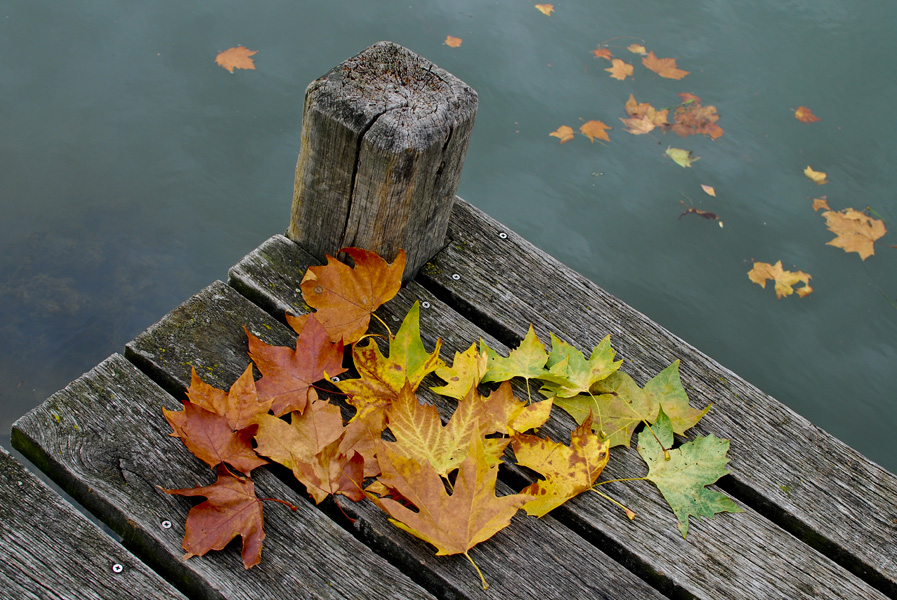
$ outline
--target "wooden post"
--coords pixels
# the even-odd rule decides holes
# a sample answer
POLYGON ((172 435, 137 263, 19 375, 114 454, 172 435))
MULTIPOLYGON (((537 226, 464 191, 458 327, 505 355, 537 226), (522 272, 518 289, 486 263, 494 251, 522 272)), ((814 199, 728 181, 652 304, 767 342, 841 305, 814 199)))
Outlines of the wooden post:
POLYGON ((335 255, 340 248, 354 246, 375 251, 391 262, 401 248, 409 256, 404 277, 409 280, 442 246, 477 108, 477 93, 456 77, 400 45, 381 41, 342 63, 309 85, 306 91, 300 151, 296 171, 291 223, 286 235, 322 261, 325 254, 335 255))

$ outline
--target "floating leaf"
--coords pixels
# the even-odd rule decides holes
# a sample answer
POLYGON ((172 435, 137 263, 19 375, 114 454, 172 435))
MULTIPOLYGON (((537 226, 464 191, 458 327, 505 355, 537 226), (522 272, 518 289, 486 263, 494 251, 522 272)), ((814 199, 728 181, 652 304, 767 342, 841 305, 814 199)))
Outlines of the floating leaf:
POLYGON ((621 120, 627 128, 626 131, 635 135, 645 134, 651 131, 656 127, 669 125, 667 119, 668 109, 658 111, 648 103, 643 103, 639 104, 635 99, 632 93, 625 104, 624 109, 630 118, 621 120))
POLYGON ((826 218, 826 227, 838 236, 826 244, 841 248, 846 252, 857 252, 863 260, 874 254, 874 242, 887 232, 883 221, 871 217, 850 207, 838 212, 829 210, 821 214, 826 218))
POLYGON ((574 133, 572 128, 568 126, 561 126, 555 131, 548 135, 553 136, 559 138, 561 144, 568 142, 574 138, 574 133))
POLYGON ((799 106, 795 111, 795 118, 801 121, 806 123, 819 121, 820 119, 814 115, 808 107, 804 106, 799 106))
POLYGON ((605 69, 607 71, 611 73, 610 77, 620 80, 625 80, 627 76, 633 76, 633 66, 619 59, 612 59, 612 67, 605 69))
POLYGON ((454 36, 448 35, 443 43, 446 45, 453 48, 458 47, 462 44, 462 39, 454 36))
POLYGON ((647 53, 645 46, 640 44, 632 44, 626 48, 631 52, 637 54, 641 54, 643 55, 647 53))
POLYGON ((690 168, 692 163, 700 159, 700 157, 694 155, 692 151, 676 148, 668 148, 665 153, 675 162, 681 166, 690 168))
POLYGON ((597 49, 593 50, 593 55, 599 58, 603 58, 608 60, 612 60, 611 59, 613 55, 609 48, 605 47, 600 47, 597 49))
POLYGON ((534 7, 547 16, 551 16, 551 13, 555 10, 552 4, 538 4, 534 7))
POLYGON ((680 80, 690 72, 676 68, 676 59, 672 58, 658 58, 652 50, 647 56, 643 57, 642 62, 645 67, 653 71, 662 77, 671 79, 680 80))
POLYGON ((812 277, 808 274, 801 271, 794 272, 783 270, 780 259, 775 265, 761 262, 754 262, 753 268, 748 273, 749 279, 765 289, 766 282, 769 278, 775 281, 775 288, 777 299, 790 295, 796 291, 800 297, 804 297, 813 291, 808 282, 812 277), (803 285, 795 290, 793 286, 802 281, 803 285))
POLYGON ((596 138, 610 142, 609 137, 605 130, 613 129, 601 121, 595 120, 590 120, 582 125, 580 128, 580 132, 585 135, 593 142, 595 138, 596 138))
POLYGON ((814 198, 812 205, 814 211, 817 211, 821 209, 831 210, 830 206, 828 205, 826 196, 822 196, 821 198, 814 198))
POLYGON ((238 46, 229 49, 218 54, 215 59, 215 62, 222 67, 233 73, 235 68, 253 70, 255 69, 254 60, 250 57, 259 51, 250 50, 242 46, 238 46))
POLYGON ((715 197, 716 196, 715 189, 711 186, 702 184, 701 187, 705 193, 706 193, 711 196, 715 197))
POLYGON ((825 172, 819 172, 814 170, 808 165, 804 172, 805 176, 812 180, 816 184, 820 185, 828 183, 825 172))

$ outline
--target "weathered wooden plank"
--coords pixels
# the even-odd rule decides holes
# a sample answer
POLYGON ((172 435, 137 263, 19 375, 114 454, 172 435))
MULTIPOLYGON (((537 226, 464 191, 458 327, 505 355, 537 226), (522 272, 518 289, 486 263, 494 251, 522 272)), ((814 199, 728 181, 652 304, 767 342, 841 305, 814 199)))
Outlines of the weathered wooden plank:
POLYGON ((232 543, 225 551, 183 561, 181 545, 187 511, 196 502, 160 491, 157 486, 171 488, 207 485, 215 480, 213 472, 184 449, 180 441, 169 436, 170 430, 161 413, 162 408, 178 409, 180 404, 119 355, 115 354, 15 423, 12 436, 16 446, 74 497, 117 532, 139 557, 194 598, 425 598, 432 597, 264 469, 253 472, 259 496, 284 499, 298 506, 295 514, 277 502, 265 506, 266 535, 262 565, 245 571, 240 558, 239 544, 232 543))
MULTIPOLYGON (((596 547, 589 544, 551 517, 539 520, 517 516, 510 527, 488 542, 474 548, 471 553, 491 586, 487 593, 480 590, 469 564, 464 557, 436 557, 431 547, 392 526, 382 512, 370 502, 352 503, 340 498, 339 503, 343 512, 353 518, 361 536, 371 545, 380 549, 402 565, 406 572, 423 567, 429 589, 441 589, 458 597, 483 598, 489 597, 654 598, 659 594, 596 547)), ((320 262, 283 236, 273 236, 230 270, 230 283, 279 316, 284 310, 301 311, 301 293, 296 290, 306 268, 320 262)), ((398 323, 416 300, 429 307, 421 310, 421 329, 429 347, 435 344, 435 335, 443 335, 444 344, 454 350, 478 340, 481 334, 492 347, 503 348, 500 342, 476 330, 461 317, 420 286, 411 281, 397 296, 377 313, 387 323, 398 323)), ((451 403, 422 389, 421 393, 438 402, 443 415, 451 414, 451 403)), ((499 483, 499 494, 512 493, 507 485, 499 483)))
POLYGON ((447 248, 422 270, 419 280, 454 306, 471 314, 491 332, 509 342, 522 337, 531 322, 544 340, 550 331, 586 350, 609 334, 624 360, 624 369, 642 384, 677 358, 682 359, 680 373, 694 405, 716 404, 696 429, 732 440, 730 452, 732 473, 725 486, 764 514, 894 597, 897 593, 897 478, 770 397, 668 331, 544 253, 480 211, 459 199, 455 205, 447 248))
POLYGON ((132 554, 112 539, 13 458, 4 448, 0 447, 0 564, 0 597, 15 599, 49 599, 76 598, 100 600, 107 598, 174 599, 185 597, 132 554))
POLYGON ((320 260, 346 246, 365 247, 392 261, 401 248, 409 255, 405 275, 410 278, 442 245, 477 107, 477 94, 459 79, 409 50, 391 42, 380 42, 342 63, 308 86, 306 91, 300 152, 297 164, 291 224, 287 234, 320 260))
MULTIPOLYGON (((864 598, 881 597, 876 592, 753 511, 693 524, 687 541, 679 536, 673 515, 656 490, 650 484, 610 485, 607 490, 640 514, 635 523, 630 523, 614 507, 593 495, 585 494, 559 513, 584 537, 626 564, 662 590, 674 596, 691 595, 708 598, 776 597, 801 598, 864 598)), ((258 300, 278 312, 301 305, 298 283, 306 267, 316 261, 280 236, 273 237, 231 269, 231 283, 265 299, 258 300)), ((501 352, 506 349, 412 281, 377 313, 387 322, 399 321, 415 299, 429 302, 430 307, 421 314, 421 331, 426 344, 431 348, 437 335, 445 333, 443 357, 464 348, 481 337, 501 352)), ((634 452, 617 449, 606 471, 606 479, 644 473, 644 467, 634 452)), ((568 442, 573 421, 561 413, 542 430, 568 442)), ((453 402, 427 392, 423 385, 418 392, 438 406, 444 418, 452 414, 453 402)), ((506 276, 506 266, 492 262, 489 269, 506 276)))

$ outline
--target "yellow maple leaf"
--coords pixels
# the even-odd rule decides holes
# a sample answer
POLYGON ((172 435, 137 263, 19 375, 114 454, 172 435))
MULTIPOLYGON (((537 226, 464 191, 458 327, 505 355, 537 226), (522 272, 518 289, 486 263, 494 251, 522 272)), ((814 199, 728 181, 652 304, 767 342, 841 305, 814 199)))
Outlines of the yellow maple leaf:
POLYGON ((819 121, 820 119, 814 115, 808 107, 804 106, 799 106, 795 111, 795 118, 801 121, 806 123, 819 121))
POLYGON ((538 4, 534 7, 547 16, 551 16, 551 12, 555 10, 552 4, 538 4))
POLYGON ((612 67, 606 69, 604 70, 611 73, 610 77, 620 80, 625 80, 627 76, 633 76, 633 66, 619 59, 612 59, 612 67))
POLYGON ((590 120, 582 125, 580 128, 580 132, 588 137, 592 143, 596 138, 610 142, 609 137, 605 130, 613 129, 601 121, 595 120, 590 120))
POLYGON ((626 48, 631 52, 637 54, 641 54, 643 55, 647 53, 645 46, 640 44, 632 44, 626 48))
POLYGON ((838 212, 829 210, 821 214, 826 218, 826 227, 838 236, 826 244, 841 248, 846 252, 857 252, 863 260, 874 254, 874 241, 882 237, 887 232, 883 221, 870 217, 862 212, 849 208, 838 212))
POLYGON ((821 172, 813 170, 810 166, 808 166, 804 171, 805 176, 812 180, 815 184, 822 185, 828 183, 825 172, 821 172))
POLYGON ((813 291, 808 282, 812 275, 799 271, 793 272, 784 270, 780 260, 774 265, 762 262, 754 262, 753 268, 748 273, 749 279, 765 289, 767 279, 775 280, 775 289, 777 298, 790 295, 796 291, 800 297, 804 297, 813 291), (803 285, 795 290, 793 286, 802 281, 803 285))
POLYGON ((656 73, 661 77, 679 80, 686 76, 689 72, 677 68, 676 59, 672 58, 658 58, 652 50, 649 54, 642 59, 643 65, 656 73))
POLYGON ((448 34, 443 44, 453 48, 458 47, 462 44, 462 39, 460 38, 449 35, 448 34))
POLYGON ((250 50, 242 46, 238 46, 224 51, 218 54, 215 59, 215 62, 233 74, 234 68, 255 70, 254 61, 251 57, 259 51, 250 50))
POLYGON ((549 135, 559 138, 561 144, 568 142, 574 138, 574 133, 572 128, 568 126, 561 126, 555 131, 550 133, 549 135))

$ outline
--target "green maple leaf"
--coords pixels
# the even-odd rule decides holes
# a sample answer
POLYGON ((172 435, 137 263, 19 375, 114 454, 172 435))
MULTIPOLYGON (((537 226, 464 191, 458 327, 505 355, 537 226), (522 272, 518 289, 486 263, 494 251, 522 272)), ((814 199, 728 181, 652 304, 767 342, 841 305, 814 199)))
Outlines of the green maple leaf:
POLYGON ((610 346, 610 335, 606 336, 593 350, 590 357, 587 361, 583 354, 575 348, 551 334, 552 349, 546 364, 547 368, 538 377, 546 382, 541 391, 546 394, 568 399, 581 393, 588 393, 593 384, 606 378, 618 369, 622 362, 613 360, 616 353, 610 346))
POLYGON ((536 335, 531 324, 528 332, 518 347, 510 352, 508 357, 503 357, 482 342, 481 347, 483 351, 488 351, 488 368, 482 382, 500 382, 509 380, 515 377, 522 377, 528 380, 540 377, 548 360, 549 356, 544 347, 536 335))
POLYGON ((638 451, 650 470, 645 478, 656 485, 670 506, 679 522, 678 527, 684 538, 687 534, 689 516, 712 518, 717 513, 743 511, 732 500, 719 492, 704 487, 712 484, 729 472, 726 468, 729 441, 717 438, 712 435, 700 436, 667 453, 665 449, 672 445, 674 434, 671 420, 661 409, 654 426, 641 432, 638 437, 638 451))
POLYGON ((644 391, 653 405, 659 404, 671 421, 674 433, 682 434, 697 423, 709 410, 712 404, 701 410, 691 407, 679 375, 679 367, 680 361, 677 359, 668 367, 655 376, 645 385, 644 391))

